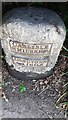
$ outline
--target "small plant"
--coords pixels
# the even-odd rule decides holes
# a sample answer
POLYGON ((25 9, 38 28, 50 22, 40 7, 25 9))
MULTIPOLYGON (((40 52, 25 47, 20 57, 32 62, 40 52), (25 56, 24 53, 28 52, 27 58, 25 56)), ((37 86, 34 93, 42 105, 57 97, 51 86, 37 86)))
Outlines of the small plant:
POLYGON ((21 93, 27 90, 26 89, 26 88, 24 84, 20 84, 19 87, 19 92, 21 93))

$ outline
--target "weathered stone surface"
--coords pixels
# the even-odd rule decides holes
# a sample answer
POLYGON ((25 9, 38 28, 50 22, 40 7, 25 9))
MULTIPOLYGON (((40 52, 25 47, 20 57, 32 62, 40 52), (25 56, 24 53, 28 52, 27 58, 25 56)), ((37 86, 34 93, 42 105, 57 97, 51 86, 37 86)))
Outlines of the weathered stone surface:
POLYGON ((18 71, 17 73, 19 72, 26 75, 28 77, 39 77, 44 75, 44 76, 49 74, 50 70, 55 66, 56 62, 62 46, 65 39, 66 31, 65 26, 61 18, 54 12, 50 10, 41 8, 20 8, 18 9, 14 9, 7 13, 6 14, 4 18, 3 30, 3 34, 1 42, 3 48, 6 55, 6 62, 7 62, 9 66, 13 66, 12 69, 18 71))

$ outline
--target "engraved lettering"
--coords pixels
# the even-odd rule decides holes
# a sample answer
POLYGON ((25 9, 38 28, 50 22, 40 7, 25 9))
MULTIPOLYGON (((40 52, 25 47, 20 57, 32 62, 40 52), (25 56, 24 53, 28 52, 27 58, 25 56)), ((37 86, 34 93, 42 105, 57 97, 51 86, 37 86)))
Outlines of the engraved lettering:
POLYGON ((42 54, 44 53, 46 55, 48 51, 49 54, 52 44, 53 43, 42 45, 30 44, 17 42, 10 41, 10 47, 12 52, 15 52, 23 55, 24 53, 25 55, 32 54, 39 54, 37 53, 42 54))
POLYGON ((28 60, 21 58, 19 58, 12 56, 12 60, 15 65, 17 63, 22 65, 25 66, 46 66, 47 64, 47 60, 28 60))
POLYGON ((23 56, 23 55, 27 58, 31 58, 29 59, 31 60, 27 60, 22 58, 16 57, 12 57, 13 63, 21 64, 23 66, 31 66, 35 67, 40 66, 47 66, 47 65, 49 58, 49 53, 51 49, 52 45, 52 43, 46 44, 32 44, 22 43, 14 41, 10 41, 10 45, 11 51, 17 54, 19 54, 23 56), (33 59, 32 61, 31 59, 32 57, 33 59), (39 59, 38 61, 37 59, 38 57, 39 59), (35 57, 36 59, 36 60, 34 59, 35 57))

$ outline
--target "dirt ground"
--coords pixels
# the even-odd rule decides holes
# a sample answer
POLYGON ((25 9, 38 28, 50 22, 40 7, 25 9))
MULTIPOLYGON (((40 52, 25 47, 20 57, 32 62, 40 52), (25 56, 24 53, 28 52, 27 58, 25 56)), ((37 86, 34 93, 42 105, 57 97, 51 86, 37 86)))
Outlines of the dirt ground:
MULTIPOLYGON (((5 63, 5 61, 3 61, 2 68, 2 75, 4 83, 3 87, 3 91, 5 94, 7 100, 3 99, 3 117, 10 118, 20 118, 29 118, 27 117, 34 118, 64 118, 64 114, 61 110, 59 106, 59 108, 56 108, 55 104, 57 100, 61 94, 63 90, 63 86, 66 82, 68 80, 68 76, 66 75, 63 76, 64 72, 67 68, 68 64, 67 63, 67 59, 62 56, 62 53, 61 53, 57 62, 54 68, 52 75, 44 79, 38 80, 19 80, 10 76, 9 72, 8 71, 7 67, 5 63), (20 84, 24 84, 26 88, 26 91, 21 93, 19 91, 19 86, 20 84), (42 84, 39 83, 42 82, 42 84), (43 89, 44 87, 44 91, 43 89), (24 109, 26 110, 23 110, 24 109)), ((64 101, 63 99, 62 101, 64 101)))

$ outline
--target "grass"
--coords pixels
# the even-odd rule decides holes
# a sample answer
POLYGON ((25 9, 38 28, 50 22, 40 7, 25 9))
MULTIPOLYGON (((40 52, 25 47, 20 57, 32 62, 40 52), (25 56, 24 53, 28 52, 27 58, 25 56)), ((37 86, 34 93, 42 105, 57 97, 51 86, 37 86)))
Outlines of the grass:
MULTIPOLYGON (((61 95, 56 102, 56 105, 62 106, 61 107, 64 112, 66 119, 68 115, 68 98, 67 100, 68 96, 68 83, 67 81, 65 85, 64 83, 62 94, 61 92, 61 95), (62 103, 62 101, 63 101, 63 102, 62 103)), ((67 74, 68 74, 68 71, 64 73, 60 76, 62 77, 67 74)), ((68 54, 68 49, 63 46, 63 48, 68 54)), ((67 56, 66 55, 66 57, 67 57, 67 56)))

